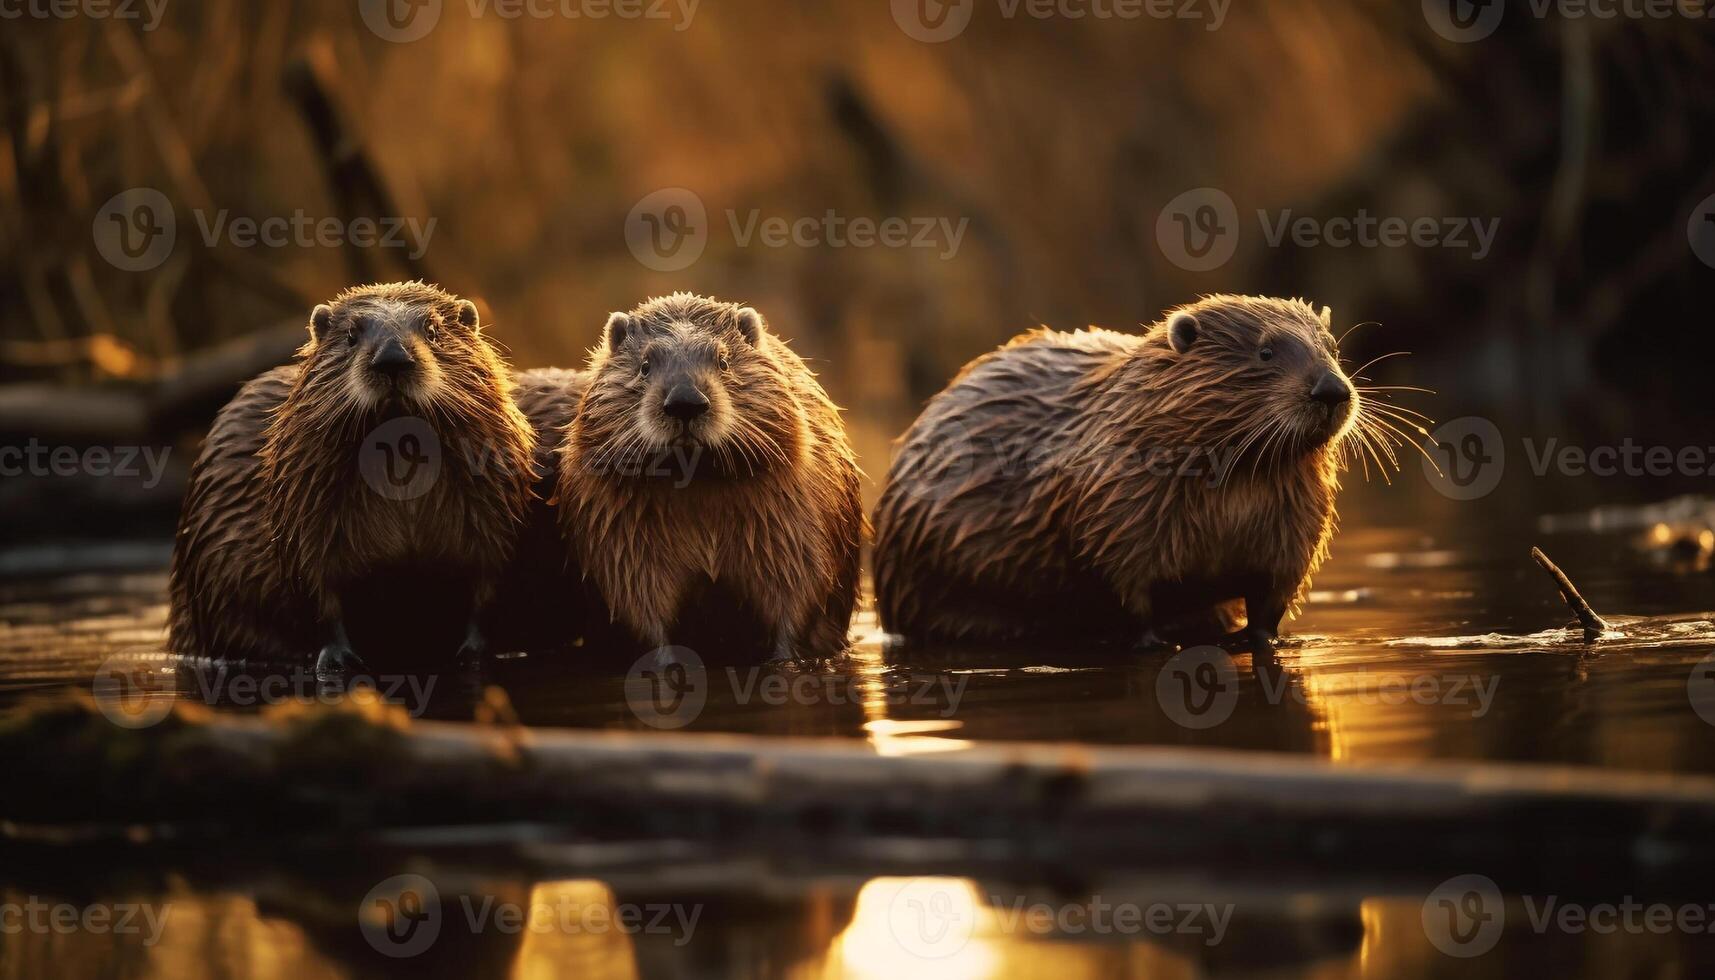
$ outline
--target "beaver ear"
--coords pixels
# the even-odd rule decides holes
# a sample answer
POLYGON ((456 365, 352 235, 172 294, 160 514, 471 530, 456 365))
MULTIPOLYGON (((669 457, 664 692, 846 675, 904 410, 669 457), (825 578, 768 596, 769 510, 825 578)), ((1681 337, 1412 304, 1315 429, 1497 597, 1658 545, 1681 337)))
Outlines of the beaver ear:
POLYGON ((1198 323, 1193 315, 1184 311, 1178 311, 1170 319, 1167 326, 1168 339, 1173 350, 1177 353, 1183 354, 1191 348, 1198 336, 1198 323))
POLYGON ((742 307, 735 313, 735 325, 747 342, 753 346, 759 346, 761 342, 761 334, 764 323, 761 313, 750 307, 742 307))
POLYGON ((457 321, 462 325, 473 330, 480 329, 479 313, 475 304, 470 299, 459 299, 456 308, 457 321))
POLYGON ((331 326, 332 308, 326 304, 318 304, 313 311, 309 325, 309 329, 312 339, 318 341, 324 336, 331 326))
POLYGON ((1332 312, 1330 306, 1325 305, 1321 308, 1320 317, 1322 325, 1325 329, 1331 329, 1331 320, 1332 312))
POLYGON ((629 316, 621 312, 612 312, 608 318, 604 332, 610 350, 618 350, 625 340, 633 325, 629 316))

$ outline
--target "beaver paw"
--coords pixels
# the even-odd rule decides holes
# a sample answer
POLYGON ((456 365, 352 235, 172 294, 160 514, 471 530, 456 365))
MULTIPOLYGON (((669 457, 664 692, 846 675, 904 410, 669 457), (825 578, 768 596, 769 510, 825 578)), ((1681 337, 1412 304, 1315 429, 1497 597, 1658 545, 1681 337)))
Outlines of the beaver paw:
POLYGON ((796 662, 799 658, 798 651, 790 638, 783 636, 777 641, 771 654, 768 659, 769 663, 778 664, 796 662))
POLYGON ((1241 635, 1243 641, 1255 655, 1268 656, 1274 654, 1274 644, 1278 637, 1277 631, 1260 626, 1253 625, 1246 628, 1241 635))
POLYGON ((488 651, 488 644, 479 626, 473 621, 469 627, 466 638, 456 654, 455 663, 460 670, 476 670, 480 668, 488 651))
POLYGON ((1173 650, 1177 649, 1177 644, 1163 638, 1152 627, 1145 630, 1141 636, 1134 642, 1134 649, 1142 651, 1173 650))
POLYGON ((367 671, 367 665, 347 646, 340 643, 329 643, 319 652, 314 669, 316 677, 321 680, 336 679, 367 671))

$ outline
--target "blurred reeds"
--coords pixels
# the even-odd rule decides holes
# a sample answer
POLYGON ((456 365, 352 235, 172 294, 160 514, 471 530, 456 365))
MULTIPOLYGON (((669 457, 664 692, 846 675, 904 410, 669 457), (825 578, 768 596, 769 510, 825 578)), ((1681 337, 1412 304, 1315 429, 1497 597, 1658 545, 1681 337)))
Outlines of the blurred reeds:
POLYGON ((1710 277, 1685 245, 1685 215, 1715 187, 1715 93, 1710 34, 1696 21, 1509 20, 1485 43, 1454 45, 1434 35, 1415 4, 1295 0, 1232 8, 1218 32, 1197 21, 1003 18, 988 4, 954 42, 921 44, 902 32, 881 2, 701 4, 687 30, 659 21, 477 17, 452 0, 426 39, 395 45, 366 30, 354 2, 240 4, 173 0, 157 30, 92 19, 9 21, 0 46, 0 381, 85 382, 150 376, 190 351, 306 316, 308 306, 362 276, 430 275, 483 303, 492 331, 521 366, 579 362, 607 311, 677 287, 741 299, 760 307, 815 365, 852 418, 872 478, 885 471, 886 443, 962 362, 1033 324, 1132 326, 1202 292, 1299 293, 1334 306, 1338 321, 1383 323, 1355 352, 1418 351, 1389 378, 1412 384, 1433 375, 1443 419, 1477 409, 1596 429, 1708 420, 1699 384, 1711 343, 1707 329, 1659 332, 1648 358, 1633 350, 1638 321, 1686 315, 1710 277), (356 217, 369 203, 318 147, 288 80, 312 69, 400 215, 437 223, 421 269, 387 249, 204 246, 196 215, 356 217), (1452 250, 1266 247, 1252 214, 1291 208, 1297 214, 1497 217, 1502 230, 1493 255, 1479 262, 1452 250), (969 219, 961 250, 739 247, 727 223, 761 215, 969 219), (1235 259, 1216 272, 1186 273, 1165 259, 1154 237, 1159 209, 1184 189, 1218 186, 1236 200, 1245 234, 1235 259), (640 197, 680 185, 706 202, 713 228, 703 258, 684 272, 653 273, 626 250, 623 222, 640 197), (175 203, 179 244, 160 268, 135 274, 105 264, 92 244, 92 219, 114 193, 156 187, 175 203))

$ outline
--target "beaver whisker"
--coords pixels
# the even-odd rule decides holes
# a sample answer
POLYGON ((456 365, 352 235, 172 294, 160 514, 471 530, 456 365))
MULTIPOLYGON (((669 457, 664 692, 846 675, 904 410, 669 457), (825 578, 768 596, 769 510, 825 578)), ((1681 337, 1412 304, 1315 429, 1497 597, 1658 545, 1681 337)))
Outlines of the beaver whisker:
POLYGON ((1253 462, 1253 469, 1260 460, 1271 458, 1271 454, 1285 449, 1288 441, 1293 435, 1292 427, 1285 422, 1284 417, 1282 417, 1275 433, 1270 436, 1264 443, 1257 456, 1257 460, 1253 462))
POLYGON ((1372 403, 1374 411, 1406 424, 1415 429, 1422 435, 1429 435, 1422 426, 1436 424, 1434 419, 1420 412, 1400 406, 1376 403, 1372 403))
POLYGON ((1367 417, 1359 420, 1358 424, 1362 435, 1370 440, 1372 445, 1386 457, 1387 462, 1397 470, 1400 465, 1398 456, 1395 450, 1399 443, 1398 437, 1378 427, 1375 419, 1367 417))
POLYGON ((1349 375, 1355 378, 1359 377, 1363 371, 1376 364, 1393 357, 1410 355, 1411 351, 1394 351, 1374 358, 1352 371, 1348 372, 1349 375))
POLYGON ((789 461, 785 453, 774 439, 748 419, 739 418, 735 420, 734 435, 748 438, 748 443, 781 465, 787 465, 789 461))
MULTIPOLYGON (((1412 408, 1395 403, 1383 396, 1377 397, 1365 400, 1378 407, 1400 412, 1405 412, 1432 421, 1429 416, 1412 408)), ((1364 393, 1360 388, 1360 394, 1364 393)))
POLYGON ((1346 338, 1352 333, 1362 326, 1371 325, 1380 326, 1380 322, 1371 320, 1358 322, 1349 327, 1336 339, 1335 344, 1336 349, 1343 344, 1346 338))
POLYGON ((1244 454, 1251 444, 1261 437, 1276 420, 1265 420, 1265 422, 1250 429, 1240 430, 1240 434, 1244 437, 1235 451, 1233 457, 1235 462, 1244 458, 1244 454))
POLYGON ((1362 428, 1360 423, 1360 427, 1353 429, 1357 437, 1350 443, 1353 456, 1362 461, 1366 483, 1370 478, 1370 463, 1373 459, 1376 466, 1376 473, 1382 477, 1385 482, 1391 485, 1391 479, 1388 475, 1386 466, 1381 456, 1371 443, 1371 437, 1366 429, 1362 428))
MULTIPOLYGON (((1361 419, 1354 431, 1358 433, 1358 444, 1363 452, 1376 463, 1377 471, 1387 484, 1391 485, 1391 478, 1387 472, 1387 465, 1384 461, 1384 453, 1387 459, 1394 461, 1394 469, 1398 471, 1397 459, 1386 444, 1380 441, 1371 428, 1367 419, 1361 419)), ((1368 478, 1368 467, 1366 462, 1365 470, 1366 481, 1368 478)))
POLYGON ((1441 471, 1438 464, 1430 453, 1425 449, 1413 438, 1378 415, 1372 417, 1372 421, 1399 436, 1402 445, 1409 445, 1433 465, 1439 475, 1441 471))
POLYGON ((1366 447, 1361 426, 1354 427, 1355 438, 1343 442, 1340 449, 1340 465, 1345 469, 1350 469, 1352 460, 1358 461, 1361 465, 1366 483, 1370 480, 1369 465, 1370 460, 1366 452, 1366 447))
MULTIPOLYGON (((1285 417, 1277 417, 1270 420, 1258 429, 1257 436, 1263 439, 1252 457, 1251 475, 1255 475, 1263 458, 1265 458, 1268 444, 1285 429, 1285 417)), ((1240 450, 1241 454, 1252 444, 1258 440, 1254 437, 1240 450)), ((1243 457, 1238 455, 1235 459, 1243 457)))
MULTIPOLYGON (((1438 394, 1436 390, 1417 386, 1399 385, 1373 386, 1359 386, 1357 390, 1361 392, 1406 391, 1420 392, 1432 395, 1438 394)), ((1361 378, 1357 380, 1369 380, 1361 378)))

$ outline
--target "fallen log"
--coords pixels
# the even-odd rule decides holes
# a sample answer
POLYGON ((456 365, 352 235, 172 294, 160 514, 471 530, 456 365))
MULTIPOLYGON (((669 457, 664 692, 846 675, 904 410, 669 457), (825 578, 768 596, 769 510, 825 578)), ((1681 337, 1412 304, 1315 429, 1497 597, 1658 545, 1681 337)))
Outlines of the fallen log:
POLYGON ((15 845, 267 841, 268 846, 452 841, 459 848, 548 841, 678 841, 711 853, 789 856, 830 864, 922 863, 1050 867, 1068 875, 1182 866, 1305 873, 1361 866, 1373 873, 1482 873, 1535 883, 1550 868, 1559 886, 1618 879, 1674 887, 1715 873, 1715 778, 1511 764, 1406 763, 1354 765, 1275 753, 1011 743, 914 756, 880 756, 864 741, 648 732, 578 731, 413 721, 399 708, 360 698, 241 717, 183 704, 156 712, 141 701, 130 705, 149 726, 127 729, 105 718, 87 696, 20 712, 0 723, 0 749, 15 771, 0 795, 0 837, 15 845))
POLYGON ((153 380, 100 386, 68 387, 37 383, 0 385, 0 442, 33 439, 52 445, 126 445, 168 443, 181 432, 204 425, 244 382, 270 368, 289 362, 306 337, 305 325, 293 321, 239 337, 184 358, 172 368, 153 380))

